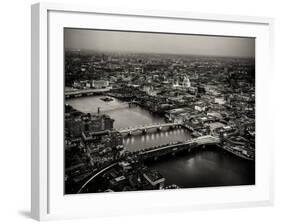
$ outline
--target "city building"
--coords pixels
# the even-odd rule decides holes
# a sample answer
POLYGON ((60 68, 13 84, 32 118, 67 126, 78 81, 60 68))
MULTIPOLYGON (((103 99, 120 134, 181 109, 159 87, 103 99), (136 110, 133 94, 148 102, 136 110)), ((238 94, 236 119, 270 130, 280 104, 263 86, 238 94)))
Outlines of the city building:
POLYGON ((93 80, 92 83, 92 87, 98 89, 106 88, 109 87, 109 81, 103 80, 93 80))

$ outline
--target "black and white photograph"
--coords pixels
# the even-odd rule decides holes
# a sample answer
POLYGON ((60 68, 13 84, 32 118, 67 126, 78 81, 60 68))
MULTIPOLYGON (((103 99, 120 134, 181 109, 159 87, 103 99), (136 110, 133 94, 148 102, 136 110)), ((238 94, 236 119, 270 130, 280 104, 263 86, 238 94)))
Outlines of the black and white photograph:
POLYGON ((64 28, 64 194, 70 194, 162 190, 227 186, 256 185, 255 165, 255 38, 248 37, 146 32, 64 28))

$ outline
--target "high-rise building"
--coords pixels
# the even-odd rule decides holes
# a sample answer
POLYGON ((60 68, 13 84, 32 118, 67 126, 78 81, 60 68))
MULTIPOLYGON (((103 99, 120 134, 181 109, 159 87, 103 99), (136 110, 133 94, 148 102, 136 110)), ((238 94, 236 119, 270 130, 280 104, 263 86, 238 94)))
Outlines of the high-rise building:
POLYGON ((97 132, 114 129, 113 128, 114 119, 111 118, 107 115, 98 115, 89 114, 77 117, 72 117, 65 120, 65 127, 70 136, 76 137, 80 137, 82 134, 82 132, 89 132, 89 133, 93 132, 97 132))
POLYGON ((191 85, 189 78, 186 76, 185 76, 182 83, 182 87, 188 88, 192 86, 191 85))
POLYGON ((111 118, 107 115, 91 115, 88 120, 85 121, 85 131, 92 132, 97 132, 102 131, 109 130, 113 128, 114 119, 111 118))
POLYGON ((113 129, 114 119, 110 118, 111 117, 107 115, 103 115, 104 129, 105 130, 113 129))
POLYGON ((66 128, 69 135, 73 137, 77 137, 81 136, 81 134, 84 128, 83 127, 83 123, 80 117, 76 117, 78 118, 70 118, 65 120, 65 128, 66 128))

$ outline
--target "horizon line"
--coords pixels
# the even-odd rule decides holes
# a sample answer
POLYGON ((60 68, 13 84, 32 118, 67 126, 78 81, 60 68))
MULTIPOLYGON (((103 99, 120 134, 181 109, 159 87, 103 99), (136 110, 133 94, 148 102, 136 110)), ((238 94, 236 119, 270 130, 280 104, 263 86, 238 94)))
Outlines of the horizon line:
POLYGON ((160 55, 171 55, 186 56, 190 56, 209 57, 217 57, 236 58, 244 58, 255 59, 255 55, 253 56, 243 56, 225 55, 220 55, 202 54, 193 54, 175 53, 153 52, 149 52, 135 51, 137 52, 131 51, 119 51, 101 50, 88 49, 80 48, 64 48, 64 50, 65 52, 70 51, 93 51, 96 53, 109 53, 124 54, 122 53, 129 54, 141 54, 160 55))

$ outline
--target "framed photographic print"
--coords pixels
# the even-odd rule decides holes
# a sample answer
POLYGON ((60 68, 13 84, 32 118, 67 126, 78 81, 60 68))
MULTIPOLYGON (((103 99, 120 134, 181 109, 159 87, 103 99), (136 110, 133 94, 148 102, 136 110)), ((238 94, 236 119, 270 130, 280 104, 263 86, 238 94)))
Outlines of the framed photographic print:
POLYGON ((60 218, 88 217, 187 210, 194 209, 266 205, 271 204, 273 199, 272 184, 272 151, 269 128, 270 118, 267 95, 271 80, 272 18, 263 18, 178 12, 97 9, 93 7, 41 3, 32 5, 32 216, 40 220, 60 218))

